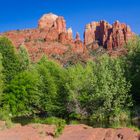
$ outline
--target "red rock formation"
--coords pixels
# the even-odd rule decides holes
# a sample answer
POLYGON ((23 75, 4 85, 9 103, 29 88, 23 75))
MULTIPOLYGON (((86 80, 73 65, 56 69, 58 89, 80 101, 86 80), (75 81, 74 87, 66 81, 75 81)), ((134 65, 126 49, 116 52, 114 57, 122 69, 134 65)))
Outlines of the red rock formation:
POLYGON ((76 35, 74 45, 75 43, 75 47, 73 48, 74 50, 74 52, 83 53, 84 51, 84 46, 82 41, 81 41, 79 33, 77 31, 76 35))
POLYGON ((68 43, 69 39, 68 38, 68 34, 63 32, 64 33, 60 33, 59 36, 59 42, 66 45, 68 43))
POLYGON ((39 19, 38 28, 42 31, 43 29, 46 33, 45 39, 48 40, 52 40, 50 41, 57 40, 58 40, 59 36, 59 34, 63 33, 64 32, 65 34, 66 30, 66 23, 63 17, 58 16, 54 14, 50 13, 51 14, 46 14, 42 16, 40 20, 39 19))
POLYGON ((82 40, 80 39, 80 35, 77 31, 75 39, 77 41, 82 40))
MULTIPOLYGON (((57 21, 53 24, 56 25, 57 30, 59 34, 63 32, 66 32, 66 23, 63 17, 59 17, 55 20, 57 21)), ((54 27, 55 27, 55 26, 54 25, 54 27)))
POLYGON ((57 138, 54 137, 55 133, 55 126, 42 124, 30 124, 28 125, 23 126, 19 125, 13 126, 12 128, 8 129, 3 128, 0 132, 0 140, 56 140, 54 139, 59 140, 139 140, 140 138, 140 133, 128 128, 113 129, 111 128, 106 129, 102 128, 94 128, 84 125, 71 125, 65 126, 65 128, 62 134, 57 138))
POLYGON ((40 19, 38 23, 38 28, 41 29, 48 28, 48 29, 53 27, 56 21, 56 19, 59 17, 56 15, 51 13, 49 14, 44 14, 40 19))
POLYGON ((131 31, 130 27, 125 24, 123 24, 118 21, 117 21, 112 25, 111 25, 105 21, 102 21, 98 22, 93 22, 89 24, 86 25, 86 27, 84 35, 84 42, 86 46, 91 45, 96 41, 98 41, 98 45, 108 49, 109 50, 111 50, 115 48, 121 48, 124 44, 128 42, 128 40, 132 38, 133 37, 133 33, 131 31))
POLYGON ((59 32, 58 33, 66 32, 66 23, 63 17, 58 16, 54 14, 50 13, 51 14, 46 14, 41 17, 38 23, 38 28, 41 29, 47 29, 52 30, 50 29, 55 29, 59 32))
POLYGON ((67 35, 69 40, 73 40, 73 32, 71 28, 70 27, 67 31, 67 35))
POLYGON ((76 34, 76 38, 74 40, 73 37, 73 33, 71 28, 70 27, 67 31, 66 27, 66 23, 63 17, 55 15, 51 13, 50 14, 46 14, 41 17, 38 23, 38 28, 34 29, 22 30, 12 31, 1 34, 0 35, 0 36, 4 35, 8 37, 13 43, 16 47, 18 49, 20 45, 24 45, 27 49, 32 60, 35 61, 39 59, 45 54, 48 56, 62 55, 66 53, 66 52, 73 51, 69 54, 77 53, 86 56, 86 58, 90 57, 88 51, 93 50, 95 50, 99 48, 99 46, 103 46, 105 48, 111 53, 109 54, 115 54, 115 53, 111 51, 116 48, 120 48, 132 38, 133 34, 131 31, 130 27, 125 24, 122 24, 117 21, 112 25, 111 25, 105 21, 96 22, 92 22, 92 23, 86 25, 86 27, 84 35, 84 43, 81 41, 79 33, 76 34))

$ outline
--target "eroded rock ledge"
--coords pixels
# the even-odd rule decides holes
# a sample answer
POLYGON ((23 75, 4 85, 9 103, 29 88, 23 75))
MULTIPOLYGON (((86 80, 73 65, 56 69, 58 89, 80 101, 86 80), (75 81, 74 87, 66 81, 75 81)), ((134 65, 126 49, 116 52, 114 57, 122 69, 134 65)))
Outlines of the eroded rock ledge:
POLYGON ((23 126, 19 126, 19 125, 10 129, 1 130, 0 133, 0 140, 55 140, 53 139, 60 140, 140 140, 140 133, 136 132, 131 129, 127 128, 114 129, 108 128, 110 129, 96 128, 89 127, 85 125, 72 125, 66 126, 64 130, 62 135, 58 138, 55 138, 53 137, 54 133, 54 126, 45 125, 37 124, 29 124, 31 125, 23 126))

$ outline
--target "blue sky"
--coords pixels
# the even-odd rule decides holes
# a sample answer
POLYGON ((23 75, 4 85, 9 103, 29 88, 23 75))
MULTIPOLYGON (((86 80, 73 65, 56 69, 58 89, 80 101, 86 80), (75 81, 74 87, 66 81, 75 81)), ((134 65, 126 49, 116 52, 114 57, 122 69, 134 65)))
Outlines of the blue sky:
POLYGON ((51 12, 65 17, 67 23, 67 27, 72 27, 75 34, 77 30, 79 33, 80 31, 81 36, 83 35, 83 31, 86 24, 92 21, 106 20, 107 21, 111 23, 112 23, 116 20, 118 20, 122 22, 124 22, 131 26, 132 29, 135 33, 140 34, 140 0, 0 0, 0 32, 11 30, 29 28, 33 28, 37 27, 37 23, 39 18, 45 13, 49 13, 51 12))

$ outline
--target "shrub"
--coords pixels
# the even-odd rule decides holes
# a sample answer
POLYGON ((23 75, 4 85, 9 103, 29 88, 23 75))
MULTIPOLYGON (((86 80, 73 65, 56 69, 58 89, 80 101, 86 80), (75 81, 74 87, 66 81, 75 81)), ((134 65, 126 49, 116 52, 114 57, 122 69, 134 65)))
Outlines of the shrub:
POLYGON ((2 109, 0 109, 0 120, 5 121, 5 124, 7 128, 11 128, 13 124, 11 120, 11 116, 12 117, 10 113, 9 114, 9 110, 6 108, 2 109))
POLYGON ((55 125, 56 128, 55 129, 54 137, 59 137, 62 133, 66 124, 66 121, 65 120, 54 117, 51 117, 44 119, 37 118, 33 121, 36 123, 40 123, 44 124, 55 125))

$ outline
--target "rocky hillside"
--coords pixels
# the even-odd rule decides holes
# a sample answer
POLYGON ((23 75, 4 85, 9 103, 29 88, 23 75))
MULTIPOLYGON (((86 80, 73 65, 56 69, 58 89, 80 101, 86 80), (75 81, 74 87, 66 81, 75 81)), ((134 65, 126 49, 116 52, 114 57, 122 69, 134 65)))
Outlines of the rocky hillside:
POLYGON ((81 41, 79 33, 77 33, 75 38, 73 38, 73 32, 71 28, 67 29, 66 26, 66 22, 64 18, 51 13, 42 16, 38 22, 38 26, 36 29, 32 29, 20 30, 6 32, 1 34, 2 35, 6 36, 10 39, 11 39, 13 43, 16 47, 18 49, 20 45, 24 45, 27 49, 32 60, 32 61, 36 61, 38 60, 45 54, 49 57, 54 58, 64 63, 65 60, 70 58, 73 54, 78 54, 82 59, 86 59, 90 58, 90 52, 93 51, 100 49, 106 49, 108 53, 112 54, 116 54, 123 53, 124 51, 123 45, 127 43, 134 35, 129 26, 123 23, 123 24, 118 21, 117 21, 112 25, 111 25, 105 21, 95 22, 86 25, 85 31, 84 34, 84 41, 81 41))

